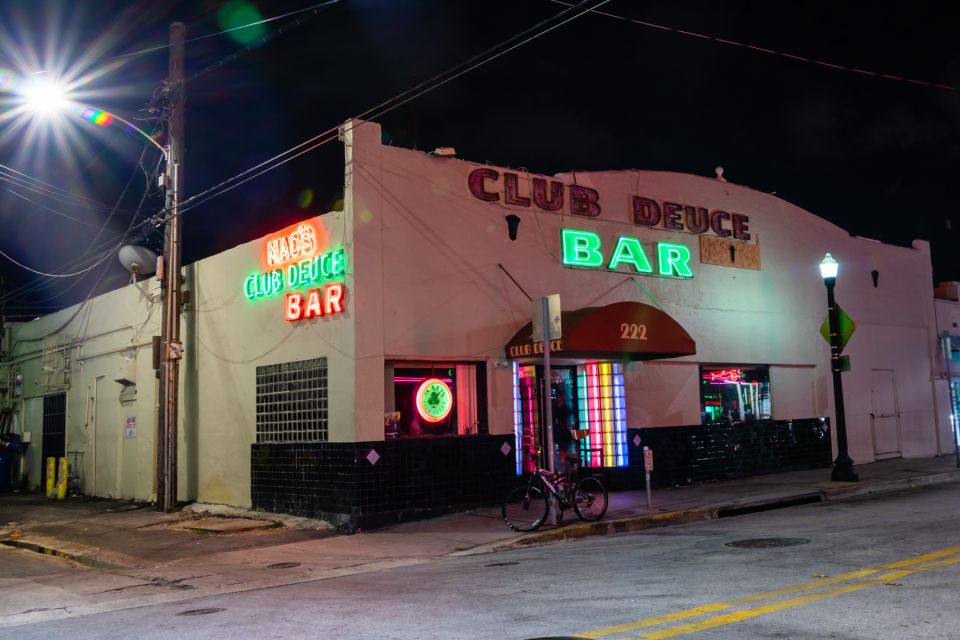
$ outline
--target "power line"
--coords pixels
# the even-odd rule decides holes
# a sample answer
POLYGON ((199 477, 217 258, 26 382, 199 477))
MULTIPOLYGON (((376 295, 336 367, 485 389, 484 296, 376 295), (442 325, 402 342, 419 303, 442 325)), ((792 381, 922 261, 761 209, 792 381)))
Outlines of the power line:
POLYGON ((31 191, 57 200, 64 204, 96 210, 98 209, 109 210, 111 206, 87 197, 78 195, 51 184, 2 164, 0 164, 0 180, 6 181, 31 191))
POLYGON ((108 252, 90 267, 73 273, 63 273, 57 274, 44 272, 33 268, 18 261, 0 249, 0 255, 21 268, 37 275, 52 278, 69 278, 84 274, 91 270, 103 262, 112 252, 108 252))
POLYGON ((9 193, 39 208, 76 223, 95 228, 97 228, 97 225, 82 219, 74 217, 70 215, 36 202, 18 192, 8 188, 4 189, 9 193))
MULTIPOLYGON (((41 340, 46 337, 58 333, 70 324, 83 310, 90 301, 105 276, 107 269, 102 269, 96 281, 93 285, 83 301, 77 305, 77 308, 69 317, 55 329, 42 335, 27 338, 20 336, 16 342, 35 342, 41 340)), ((90 267, 89 271, 101 263, 122 245, 130 233, 134 228, 134 223, 140 212, 150 189, 145 189, 141 197, 134 215, 131 219, 126 231, 122 234, 120 243, 112 250, 105 252, 104 257, 100 259, 97 263, 90 267)))
MULTIPOLYGON (((67 273, 51 273, 40 271, 22 263, 0 250, 0 255, 20 267, 34 274, 50 278, 70 278, 84 275, 99 266, 122 245, 127 236, 133 228, 146 197, 150 190, 150 176, 149 172, 144 171, 147 177, 143 194, 138 207, 130 221, 126 232, 119 237, 120 241, 117 245, 109 241, 111 247, 93 257, 94 262, 78 271, 67 273)), ((125 196, 138 170, 142 170, 142 159, 148 148, 145 143, 136 168, 118 198, 107 219, 99 226, 97 234, 89 244, 86 251, 81 256, 88 254, 107 226, 122 200, 125 196)), ((2 297, 4 301, 14 299, 17 294, 22 292, 25 286, 2 297)), ((47 300, 61 296, 74 285, 72 285, 47 300)))
MULTIPOLYGON (((234 30, 288 17, 292 15, 301 14, 308 11, 312 11, 313 15, 301 17, 286 25, 280 27, 259 39, 255 44, 248 45, 228 55, 223 58, 186 78, 184 84, 191 82, 220 68, 247 53, 266 44, 280 36, 285 34, 320 14, 319 9, 325 9, 340 2, 340 0, 330 0, 304 9, 288 13, 271 19, 232 29, 234 30)), ((212 36, 203 36, 196 39, 201 39, 212 36)))
MULTIPOLYGON (((681 29, 601 11, 594 8, 587 11, 600 15, 663 31, 667 31, 690 37, 716 42, 721 44, 743 48, 756 52, 780 57, 798 62, 807 63, 836 70, 846 71, 871 77, 952 91, 956 91, 957 87, 949 85, 867 70, 793 54, 786 52, 735 41, 728 39, 681 29)), ((554 3, 569 7, 574 5, 564 0, 548 0, 554 3)))
MULTIPOLYGON (((591 8, 583 9, 592 0, 584 0, 554 16, 550 17, 494 46, 376 105, 357 115, 353 119, 375 118, 383 115, 480 67, 532 41, 611 1, 601 0, 591 8), (565 18, 570 13, 575 14, 565 18), (546 25, 551 25, 541 30, 546 25)), ((315 149, 337 138, 341 129, 348 130, 349 126, 338 125, 312 137, 279 154, 182 201, 177 216, 315 149)))

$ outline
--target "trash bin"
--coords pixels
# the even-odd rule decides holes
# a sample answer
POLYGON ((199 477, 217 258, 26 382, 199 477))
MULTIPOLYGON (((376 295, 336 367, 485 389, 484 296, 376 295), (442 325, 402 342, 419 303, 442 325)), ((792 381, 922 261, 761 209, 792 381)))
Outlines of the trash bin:
POLYGON ((0 490, 7 490, 11 488, 11 472, 13 464, 13 451, 5 449, 0 449, 0 490))

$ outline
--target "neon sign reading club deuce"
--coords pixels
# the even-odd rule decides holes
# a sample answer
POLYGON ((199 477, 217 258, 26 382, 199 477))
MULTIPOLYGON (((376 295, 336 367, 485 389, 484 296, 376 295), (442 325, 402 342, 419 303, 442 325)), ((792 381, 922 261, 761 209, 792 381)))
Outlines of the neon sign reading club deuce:
POLYGON ((346 270, 346 257, 343 248, 323 251, 328 243, 326 231, 312 221, 304 221, 266 237, 262 261, 267 270, 247 276, 243 284, 243 291, 249 301, 284 293, 284 317, 289 321, 294 321, 343 313, 345 289, 343 281, 346 270))

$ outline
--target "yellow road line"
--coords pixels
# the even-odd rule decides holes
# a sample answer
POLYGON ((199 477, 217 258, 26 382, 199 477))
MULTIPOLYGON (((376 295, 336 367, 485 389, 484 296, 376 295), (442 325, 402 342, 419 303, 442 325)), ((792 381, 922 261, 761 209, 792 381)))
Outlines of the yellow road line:
POLYGON ((639 638, 643 640, 660 640, 693 633, 734 623, 771 613, 850 593, 895 580, 911 574, 960 563, 960 557, 943 560, 921 567, 890 572, 869 580, 842 586, 838 588, 806 595, 750 609, 743 610, 661 630, 642 634, 639 638))
POLYGON ((878 573, 883 570, 917 565, 933 560, 960 553, 960 546, 957 546, 921 555, 875 568, 860 569, 820 579, 734 599, 726 602, 708 604, 668 614, 643 619, 623 624, 610 626, 579 634, 583 638, 597 638, 608 635, 623 633, 714 612, 745 604, 819 588, 840 582, 856 579, 878 573))

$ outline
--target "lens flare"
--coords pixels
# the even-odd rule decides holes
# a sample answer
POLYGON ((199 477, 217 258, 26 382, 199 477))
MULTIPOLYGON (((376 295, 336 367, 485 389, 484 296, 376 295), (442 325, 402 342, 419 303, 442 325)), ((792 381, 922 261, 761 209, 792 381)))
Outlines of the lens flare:
POLYGON ((228 30, 227 36, 239 44, 248 45, 266 36, 266 26, 262 24, 263 16, 254 5, 243 0, 228 0, 219 10, 217 16, 218 22, 222 29, 228 30))
POLYGON ((314 193, 312 189, 308 188, 302 190, 298 196, 298 206, 304 209, 308 207, 312 204, 314 197, 314 193))
POLYGON ((59 112, 69 104, 67 87, 53 80, 43 79, 36 79, 25 86, 21 91, 28 111, 40 115, 49 115, 59 112))
POLYGON ((86 108, 81 114, 82 118, 99 126, 106 127, 113 121, 113 116, 107 112, 91 108, 86 108))

